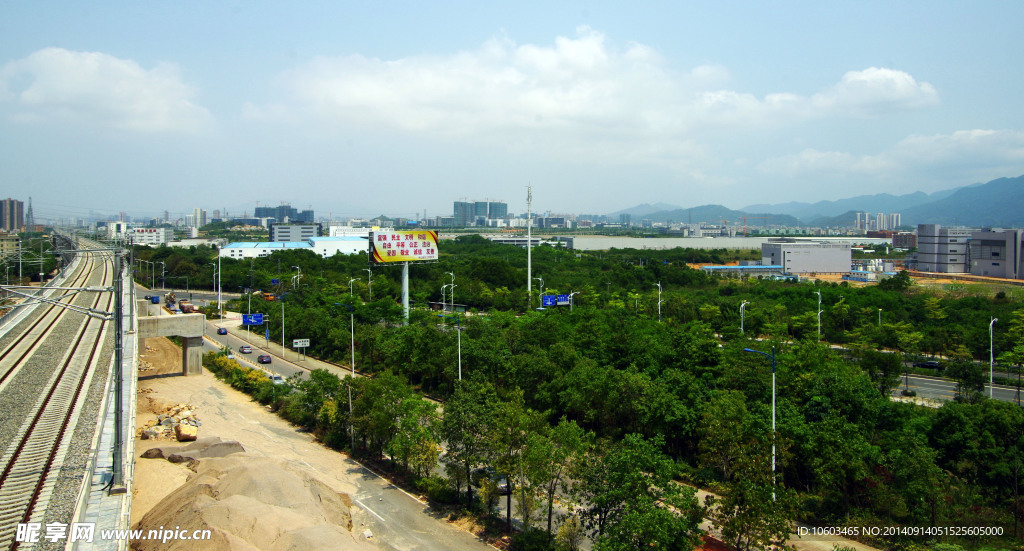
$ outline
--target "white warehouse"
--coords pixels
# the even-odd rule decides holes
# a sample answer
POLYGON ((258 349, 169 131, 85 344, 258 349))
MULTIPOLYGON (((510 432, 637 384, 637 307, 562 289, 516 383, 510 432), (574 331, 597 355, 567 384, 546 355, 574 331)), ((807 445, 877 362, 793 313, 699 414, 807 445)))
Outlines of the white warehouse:
POLYGON ((368 249, 368 239, 360 237, 314 237, 304 241, 266 242, 236 242, 225 245, 220 251, 220 256, 225 258, 244 259, 264 257, 281 250, 309 250, 323 257, 327 258, 339 253, 344 254, 366 253, 368 249))
POLYGON ((812 242, 788 240, 774 240, 762 244, 762 265, 782 266, 783 273, 792 274, 800 274, 849 273, 851 269, 852 259, 851 247, 849 243, 812 242))

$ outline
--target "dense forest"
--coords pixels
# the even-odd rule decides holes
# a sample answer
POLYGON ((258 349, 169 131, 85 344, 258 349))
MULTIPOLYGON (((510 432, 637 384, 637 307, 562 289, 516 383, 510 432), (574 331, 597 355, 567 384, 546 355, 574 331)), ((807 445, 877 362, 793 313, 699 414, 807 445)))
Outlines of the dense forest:
MULTIPOLYGON (((271 335, 283 306, 289 324, 313 342, 309 354, 340 363, 349 362, 350 310, 354 321, 356 366, 375 377, 348 382, 321 371, 287 385, 272 385, 258 373, 211 361, 219 374, 329 442, 374 458, 391 458, 436 499, 487 507, 496 496, 486 483, 475 493, 470 481, 473 470, 489 464, 514 481, 525 531, 517 537, 521 548, 571 545, 573 534, 586 530, 600 549, 648 547, 690 548, 700 516, 710 514, 733 547, 760 548, 789 531, 789 519, 827 526, 984 527, 1004 537, 896 534, 874 543, 901 548, 934 544, 1001 547, 1021 535, 1024 458, 1024 410, 1015 403, 988 400, 981 391, 985 378, 976 360, 989 358, 989 322, 995 317, 994 348, 1011 374, 1024 360, 1024 312, 1012 291, 976 292, 963 284, 924 290, 904 274, 871 287, 717 278, 686 266, 690 262, 723 262, 726 251, 622 250, 583 254, 550 247, 534 249, 533 276, 543 280, 545 294, 576 292, 573 306, 537 311, 527 307, 525 251, 468 235, 442 244, 440 262, 411 266, 410 292, 417 306, 441 299, 441 286, 455 282, 455 302, 470 308, 463 317, 415 307, 407 325, 398 304, 399 268, 368 266, 362 254, 322 259, 310 253, 286 252, 251 261, 221 261, 225 290, 261 289, 278 295, 274 302, 252 297, 251 310, 270 313, 271 335), (908 359, 942 354, 959 386, 958 399, 935 409, 890 400, 908 359), (709 513, 675 479, 714 490, 722 496, 709 513), (576 506, 572 516, 549 515, 548 505, 563 490, 576 506), (429 474, 441 443, 447 478, 429 474), (772 432, 772 364, 776 368, 776 432, 772 432), (840 350, 818 342, 818 293, 822 341, 846 345, 840 350), (444 417, 423 394, 444 401, 444 417)), ((165 264, 168 276, 212 282, 213 250, 140 249, 136 257, 165 264)))

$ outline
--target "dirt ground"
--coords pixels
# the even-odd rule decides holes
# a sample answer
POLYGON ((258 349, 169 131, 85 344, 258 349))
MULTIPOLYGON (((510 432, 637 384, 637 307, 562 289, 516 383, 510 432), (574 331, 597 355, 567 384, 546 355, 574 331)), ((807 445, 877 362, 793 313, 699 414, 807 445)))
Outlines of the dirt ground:
MULTIPOLYGON (((185 377, 181 375, 181 349, 165 338, 146 339, 144 354, 140 354, 140 365, 136 427, 141 429, 169 404, 187 403, 202 423, 199 429, 199 438, 214 436, 240 442, 248 454, 260 457, 276 457, 302 469, 323 482, 336 492, 354 496, 357 489, 344 462, 338 460, 338 454, 315 441, 309 434, 299 432, 286 422, 205 371, 200 375, 185 377)), ((182 464, 174 464, 162 459, 148 459, 139 457, 147 450, 155 447, 181 445, 173 439, 144 440, 137 436, 136 445, 131 524, 135 524, 160 501, 183 483, 191 472, 182 464)), ((357 508, 352 508, 353 520, 358 532, 362 512, 357 508)))

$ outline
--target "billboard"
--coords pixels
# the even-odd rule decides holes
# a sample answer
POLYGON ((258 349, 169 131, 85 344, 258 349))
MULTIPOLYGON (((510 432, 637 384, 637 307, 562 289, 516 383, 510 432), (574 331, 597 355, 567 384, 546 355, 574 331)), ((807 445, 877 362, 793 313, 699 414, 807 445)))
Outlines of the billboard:
POLYGON ((412 261, 437 260, 438 256, 437 246, 438 236, 436 231, 420 230, 411 230, 409 231, 396 231, 374 232, 371 236, 371 242, 372 260, 378 263, 384 263, 412 261))

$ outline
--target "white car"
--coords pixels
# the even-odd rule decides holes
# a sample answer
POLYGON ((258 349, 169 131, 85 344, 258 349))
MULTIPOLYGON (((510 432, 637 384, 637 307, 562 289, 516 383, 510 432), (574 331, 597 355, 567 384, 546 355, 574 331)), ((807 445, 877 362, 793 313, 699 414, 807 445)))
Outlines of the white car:
POLYGON ((277 384, 283 384, 285 383, 285 379, 279 374, 270 374, 269 377, 272 383, 277 384))

